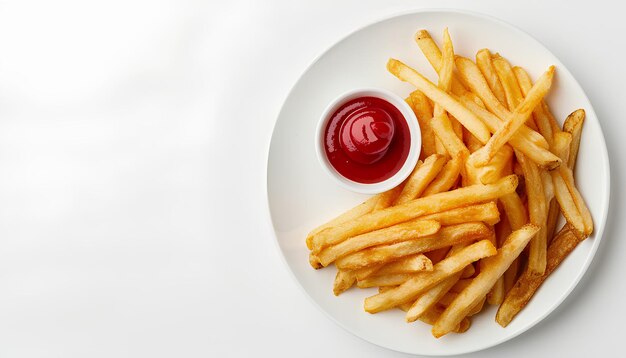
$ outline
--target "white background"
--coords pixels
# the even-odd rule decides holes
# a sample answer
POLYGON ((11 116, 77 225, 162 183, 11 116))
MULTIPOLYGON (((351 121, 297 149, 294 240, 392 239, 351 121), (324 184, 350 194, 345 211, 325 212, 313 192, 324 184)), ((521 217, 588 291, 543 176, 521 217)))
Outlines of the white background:
POLYGON ((276 248, 267 211, 264 176, 271 131, 283 100, 301 73, 318 54, 351 31, 381 17, 409 9, 429 7, 463 8, 493 15, 518 26, 545 44, 571 71, 589 95, 604 129, 612 167, 611 212, 602 244, 586 276, 564 304, 535 328, 510 342, 466 357, 606 356, 622 350, 626 274, 624 203, 625 160, 622 151, 626 126, 624 21, 622 10, 602 1, 361 1, 312 1, 302 5, 289 1, 209 2, 172 0, 116 0, 98 2, 62 1, 0 1, 0 357, 245 357, 249 356, 306 357, 405 357, 357 339, 334 324, 306 298, 283 263, 276 248))

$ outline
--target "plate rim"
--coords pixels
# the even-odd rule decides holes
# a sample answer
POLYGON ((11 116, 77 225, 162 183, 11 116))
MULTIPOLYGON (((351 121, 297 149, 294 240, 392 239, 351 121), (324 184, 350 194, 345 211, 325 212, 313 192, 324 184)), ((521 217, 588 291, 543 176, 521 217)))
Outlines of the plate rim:
POLYGON ((264 181, 265 195, 265 214, 271 223, 272 239, 273 244, 290 276, 296 283, 299 289, 309 301, 329 319, 350 334, 367 343, 386 349, 397 352, 419 356, 421 354, 392 347, 368 340, 354 332, 332 315, 310 296, 290 266, 280 245, 271 209, 269 193, 269 165, 278 119, 282 116, 285 109, 285 104, 306 73, 336 46, 355 34, 369 27, 398 17, 416 14, 437 13, 452 13, 471 16, 483 20, 494 22, 515 31, 537 43, 550 55, 556 59, 559 70, 567 73, 579 87, 584 98, 589 104, 589 108, 585 110, 593 114, 596 119, 601 136, 601 148, 602 155, 607 164, 604 175, 606 191, 605 197, 606 207, 598 224, 594 225, 597 229, 593 244, 589 251, 589 258, 583 264, 573 282, 547 310, 534 321, 503 338, 471 349, 453 352, 445 352, 427 353, 432 356, 448 356, 473 353, 495 347, 514 339, 531 329, 544 320, 569 297, 573 290, 577 288, 581 280, 588 271, 590 265, 593 261, 604 236, 606 224, 611 207, 611 165, 602 124, 597 115, 587 94, 576 78, 555 54, 541 41, 515 25, 492 15, 466 9, 429 7, 430 8, 414 8, 402 10, 371 19, 366 19, 363 24, 357 25, 333 42, 311 60, 301 72, 286 94, 281 102, 281 106, 272 126, 272 131, 266 149, 266 156, 264 181))

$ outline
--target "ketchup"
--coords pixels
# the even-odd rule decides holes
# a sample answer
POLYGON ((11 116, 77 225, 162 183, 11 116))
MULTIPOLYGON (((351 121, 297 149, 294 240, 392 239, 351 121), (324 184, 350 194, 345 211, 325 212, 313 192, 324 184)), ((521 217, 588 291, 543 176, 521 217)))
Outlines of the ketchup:
POLYGON ((347 102, 332 114, 324 133, 325 151, 330 163, 342 176, 359 183, 369 184, 383 181, 391 177, 399 171, 408 157, 410 146, 410 133, 405 118, 395 106, 384 100, 376 97, 360 97, 347 102))

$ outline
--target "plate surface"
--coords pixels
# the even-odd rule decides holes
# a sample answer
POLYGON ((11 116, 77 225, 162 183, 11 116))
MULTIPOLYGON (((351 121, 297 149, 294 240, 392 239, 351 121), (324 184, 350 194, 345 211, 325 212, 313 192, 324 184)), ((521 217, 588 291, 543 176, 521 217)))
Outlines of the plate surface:
POLYGON ((610 180, 607 150, 599 122, 583 90, 562 63, 543 46, 524 32, 496 19, 476 14, 452 11, 430 10, 399 15, 367 26, 344 38, 320 56, 298 80, 285 102, 276 123, 270 146, 267 171, 268 203, 277 241, 286 263, 301 286, 315 303, 333 320, 350 332, 369 342, 401 352, 425 355, 451 355, 481 350, 509 340, 535 325, 556 308, 574 288, 588 267, 597 249, 604 229, 609 203, 610 180), (449 28, 457 53, 472 59, 480 48, 488 48, 503 55, 514 65, 522 65, 535 79, 550 65, 554 64, 557 70, 554 84, 547 101, 556 117, 561 121, 573 110, 583 107, 587 113, 576 171, 577 184, 592 213, 595 226, 594 235, 580 244, 544 284, 528 305, 507 328, 502 328, 494 322, 495 307, 491 307, 473 318, 472 327, 464 334, 450 334, 437 340, 430 335, 430 326, 419 322, 408 325, 399 309, 371 315, 363 311, 363 299, 377 292, 373 290, 351 289, 336 298, 331 291, 335 272, 333 267, 316 271, 309 266, 305 238, 308 231, 362 201, 367 197, 341 189, 323 170, 316 159, 314 142, 317 120, 327 104, 340 94, 354 88, 367 87, 383 87, 405 97, 413 88, 386 72, 385 65, 389 57, 399 58, 433 80, 437 78, 412 38, 417 29, 427 29, 439 44, 444 27, 449 28))

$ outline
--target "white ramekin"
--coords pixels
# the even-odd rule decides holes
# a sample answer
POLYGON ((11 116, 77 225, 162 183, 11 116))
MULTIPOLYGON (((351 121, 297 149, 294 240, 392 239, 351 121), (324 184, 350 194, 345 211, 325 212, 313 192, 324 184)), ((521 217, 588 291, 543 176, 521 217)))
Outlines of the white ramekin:
POLYGON ((420 155, 421 147, 421 133, 417 119, 411 107, 399 96, 385 89, 373 88, 363 88, 349 91, 341 95, 329 104, 323 112, 317 126, 315 136, 315 148, 318 159, 325 171, 331 176, 336 179, 341 186, 352 191, 365 194, 374 194, 383 192, 392 188, 398 185, 408 177, 414 168, 420 155), (410 144, 409 153, 405 162, 399 171, 391 177, 383 181, 376 183, 367 184, 356 182, 345 177, 336 170, 329 161, 325 151, 324 140, 324 133, 331 116, 340 107, 347 102, 358 97, 376 97, 385 100, 394 106, 400 111, 407 123, 410 135, 410 144))

